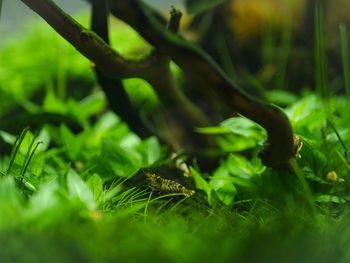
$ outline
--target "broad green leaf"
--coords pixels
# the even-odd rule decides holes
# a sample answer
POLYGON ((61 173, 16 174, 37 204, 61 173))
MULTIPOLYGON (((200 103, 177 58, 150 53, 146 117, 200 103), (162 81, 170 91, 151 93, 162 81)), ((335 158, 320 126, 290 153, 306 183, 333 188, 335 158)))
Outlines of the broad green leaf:
POLYGON ((65 114, 68 112, 67 109, 67 105, 61 100, 56 96, 52 89, 50 89, 47 93, 44 99, 43 107, 45 111, 53 113, 59 113, 64 115, 65 114))
POLYGON ((327 117, 327 113, 320 99, 314 95, 310 95, 298 101, 287 109, 286 112, 294 128, 296 133, 316 139, 321 138, 321 134, 320 132, 321 128, 325 126, 326 121, 327 117))
POLYGON ((235 154, 231 154, 227 160, 228 166, 229 171, 234 175, 241 178, 250 178, 255 175, 261 174, 265 169, 265 167, 258 161, 252 162, 245 158, 245 157, 235 154))
POLYGON ((76 161, 81 151, 82 147, 80 140, 64 125, 61 125, 60 128, 61 140, 65 148, 66 152, 66 153, 71 161, 76 161))
POLYGON ((141 153, 142 159, 142 166, 144 167, 148 167, 152 165, 158 161, 162 156, 162 149, 160 144, 156 137, 151 137, 149 138, 144 140, 137 146, 137 150, 141 153))
POLYGON ((295 94, 290 91, 284 90, 266 90, 265 95, 268 101, 277 105, 290 105, 298 100, 298 98, 295 94))
POLYGON ((123 80, 123 84, 130 98, 131 102, 141 109, 139 110, 145 111, 148 113, 152 112, 157 105, 159 105, 159 102, 158 97, 156 93, 150 85, 150 84, 143 80, 138 78, 130 78, 132 79, 127 79, 123 80))
POLYGON ((54 207, 62 201, 59 198, 58 192, 60 191, 59 185, 57 180, 54 180, 54 181, 40 185, 39 189, 31 198, 29 203, 28 216, 35 216, 46 211, 47 210, 53 207, 54 207))
POLYGON ((99 200, 103 191, 103 187, 102 180, 97 174, 93 174, 87 181, 86 183, 89 188, 92 192, 94 197, 94 200, 97 201, 99 200))
POLYGON ((129 149, 125 150, 119 146, 116 142, 110 139, 105 139, 102 143, 102 149, 101 154, 96 161, 97 169, 99 175, 108 177, 112 175, 111 172, 115 175, 122 177, 129 177, 135 175, 138 170, 142 167, 140 156, 135 150, 129 149), (109 174, 102 174, 107 173, 109 174))
POLYGON ((210 187, 208 182, 203 178, 199 172, 192 167, 190 167, 190 170, 192 175, 195 182, 196 188, 197 189, 204 191, 206 193, 208 200, 209 203, 212 204, 212 191, 211 187, 210 187))
POLYGON ((188 13, 196 15, 206 11, 215 7, 225 2, 227 0, 186 0, 185 3, 186 8, 188 12, 188 13))
POLYGON ((222 162, 220 166, 214 171, 212 178, 218 178, 222 179, 224 178, 227 183, 248 188, 252 186, 255 181, 256 177, 264 172, 265 168, 258 157, 253 156, 252 160, 248 160, 244 157, 236 154, 231 154, 226 161, 222 162))
POLYGON ((338 196, 323 194, 324 195, 319 195, 315 196, 315 200, 316 202, 325 203, 332 203, 343 204, 347 202, 346 200, 338 196))
POLYGON ((16 137, 13 135, 4 131, 0 130, 0 138, 5 142, 11 145, 13 145, 16 140, 16 137))
POLYGON ((265 136, 265 133, 262 127, 250 120, 246 118, 242 117, 233 117, 235 118, 230 118, 220 123, 220 126, 224 127, 228 129, 233 133, 237 135, 241 136, 245 138, 254 138, 258 141, 263 140, 265 136))
POLYGON ((92 191, 90 190, 88 186, 81 178, 73 169, 68 170, 67 179, 67 187, 69 195, 72 197, 78 198, 81 201, 89 208, 91 209, 95 209, 96 205, 92 191))
POLYGON ((67 107, 69 114, 73 116, 82 122, 86 122, 92 116, 102 111, 106 104, 105 96, 100 92, 96 92, 86 97, 82 100, 78 101, 71 99, 68 100, 67 107))
POLYGON ((211 188, 215 191, 219 199, 226 205, 228 205, 232 203, 234 199, 237 194, 237 191, 233 183, 232 178, 231 178, 227 176, 214 176, 210 178, 209 184, 211 188))
POLYGON ((231 134, 233 133, 221 136, 217 139, 217 143, 222 150, 226 152, 238 152, 257 147, 258 143, 254 138, 244 137, 238 136, 234 134, 231 134))

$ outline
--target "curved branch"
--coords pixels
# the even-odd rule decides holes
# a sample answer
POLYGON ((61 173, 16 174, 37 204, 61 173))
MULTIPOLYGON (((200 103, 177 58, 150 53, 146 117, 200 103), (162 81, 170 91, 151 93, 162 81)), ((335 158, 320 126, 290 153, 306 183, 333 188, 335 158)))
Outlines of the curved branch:
POLYGON ((246 117, 256 122, 266 129, 268 137, 265 147, 261 153, 260 156, 264 164, 268 166, 275 166, 287 162, 294 155, 293 131, 287 116, 278 107, 259 101, 248 95, 233 83, 218 65, 203 51, 198 47, 183 39, 177 35, 169 31, 165 31, 162 26, 157 20, 152 17, 152 13, 148 6, 137 0, 110 0, 110 5, 115 14, 130 25, 161 52, 168 55, 188 74, 197 80, 200 84, 210 88, 215 94, 219 95, 222 100, 226 102, 235 110, 246 117))
MULTIPOLYGON (((177 105, 180 113, 179 126, 186 132, 193 132, 193 126, 205 126, 209 125, 208 119, 198 107, 191 102, 175 84, 169 67, 170 59, 166 54, 161 54, 156 50, 139 61, 132 61, 124 59, 121 55, 114 51, 105 41, 92 31, 87 30, 68 15, 50 0, 20 0, 38 14, 63 37, 75 47, 83 55, 95 63, 98 68, 103 74, 111 79, 121 79, 135 77, 142 78, 151 84, 160 96, 162 102, 171 105, 177 105)), ((175 31, 180 18, 179 14, 173 13, 171 21, 170 29, 175 31)), ((114 96, 110 91, 109 89, 106 96, 114 96)), ((103 36, 107 41, 106 36, 107 32, 104 32, 103 36)), ((104 83, 110 85, 112 83, 104 83)), ((175 116, 174 120, 178 119, 175 116)))
POLYGON ((144 60, 127 60, 109 46, 105 41, 92 31, 85 28, 60 9, 57 5, 50 0, 20 0, 44 19, 52 28, 70 43, 82 54, 97 65, 104 74, 118 78, 124 78, 139 77, 147 74, 152 66, 153 61, 148 59, 144 60))
MULTIPOLYGON (((95 67, 94 69, 96 77, 98 82, 105 94, 109 105, 110 109, 118 115, 130 128, 134 132, 139 136, 143 138, 151 136, 151 134, 147 127, 143 123, 143 122, 135 110, 130 100, 120 79, 115 78, 111 78, 105 75, 100 69, 95 67)), ((108 15, 107 0, 93 0, 92 3, 91 29, 95 32, 109 45, 108 22, 108 15)))

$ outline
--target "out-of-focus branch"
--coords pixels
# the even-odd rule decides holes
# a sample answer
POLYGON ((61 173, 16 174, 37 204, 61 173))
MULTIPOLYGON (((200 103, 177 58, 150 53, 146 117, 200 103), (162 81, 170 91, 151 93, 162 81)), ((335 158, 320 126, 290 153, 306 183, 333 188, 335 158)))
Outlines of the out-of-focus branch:
MULTIPOLYGON (((116 78, 111 78, 105 75, 99 68, 95 67, 94 69, 96 76, 98 82, 105 94, 111 109, 114 112, 126 123, 127 123, 131 130, 135 133, 142 138, 150 136, 151 134, 147 127, 143 123, 140 117, 135 110, 132 105, 121 81, 116 78)), ((92 0, 92 6, 91 29, 97 34, 109 45, 108 26, 108 19, 107 0, 92 0)))
POLYGON ((41 16, 49 25, 86 57, 97 65, 104 74, 118 78, 125 78, 146 76, 151 66, 148 64, 154 62, 151 60, 136 60, 138 61, 124 59, 120 54, 115 51, 102 39, 92 31, 88 30, 78 23, 63 11, 54 3, 50 0, 20 0, 35 12, 41 16))
POLYGON ((168 55, 188 74, 198 81, 198 85, 202 85, 211 88, 213 93, 216 93, 223 101, 227 103, 236 111, 264 127, 268 133, 268 137, 266 145, 260 155, 264 164, 270 166, 275 166, 287 162, 294 155, 293 132, 290 123, 286 115, 280 109, 269 104, 264 103, 249 96, 233 83, 218 65, 203 51, 198 47, 183 39, 177 35, 169 31, 164 31, 162 25, 157 20, 152 17, 152 13, 147 5, 137 0, 110 0, 110 4, 111 8, 119 18, 123 20, 130 25, 142 35, 146 40, 157 48, 161 52, 168 55))
MULTIPOLYGON (((50 0, 20 0, 38 14, 63 37, 74 46, 76 47, 79 52, 95 63, 98 68, 104 75, 114 79, 120 79, 133 77, 142 78, 149 82, 155 89, 160 97, 161 102, 168 107, 178 106, 180 119, 173 118, 173 121, 179 121, 177 127, 181 128, 184 132, 193 132, 193 127, 198 126, 207 126, 209 123, 206 117, 185 95, 176 85, 170 70, 170 59, 165 53, 161 54, 156 50, 142 60, 138 61, 132 61, 124 59, 121 55, 114 51, 105 41, 92 31, 86 29, 69 16, 50 0)), ((180 18, 173 13, 170 23, 171 30, 175 31, 180 18)), ((169 31, 163 26, 162 30, 169 31)))

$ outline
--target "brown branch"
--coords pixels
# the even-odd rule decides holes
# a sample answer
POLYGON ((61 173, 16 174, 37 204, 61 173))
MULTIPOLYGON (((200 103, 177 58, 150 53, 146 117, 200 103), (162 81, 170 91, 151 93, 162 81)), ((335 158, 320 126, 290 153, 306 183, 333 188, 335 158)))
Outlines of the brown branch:
MULTIPOLYGON (((97 64, 100 69, 107 75, 119 78, 138 77, 144 78, 159 91, 163 92, 167 89, 161 88, 162 80, 166 80, 165 85, 169 91, 176 91, 169 69, 163 58, 169 57, 173 60, 188 74, 198 81, 199 86, 207 87, 235 110, 263 126, 268 132, 267 145, 261 155, 264 165, 275 166, 285 162, 292 157, 294 152, 293 139, 293 132, 287 117, 280 109, 252 98, 233 84, 232 82, 212 59, 198 47, 188 42, 169 30, 164 30, 164 26, 152 16, 154 12, 141 2, 136 0, 110 0, 113 13, 136 29, 140 34, 160 52, 163 56, 151 56, 143 61, 130 61, 126 60, 107 45, 104 41, 91 31, 85 29, 62 11, 51 0, 21 0, 41 16, 61 35, 72 44, 85 56, 97 64)), ((174 93, 177 97, 174 102, 183 100, 187 105, 183 108, 185 113, 193 113, 192 109, 197 108, 179 91, 174 93)), ((200 123, 205 123, 205 117, 199 110, 196 114, 189 114, 184 116, 189 120, 200 123)))
MULTIPOLYGON (((127 124, 132 131, 142 138, 152 136, 149 130, 141 119, 131 102, 120 79, 108 77, 98 68, 94 66, 94 70, 97 81, 104 92, 110 108, 116 114, 127 124)), ((108 20, 108 16, 109 14, 107 6, 107 0, 92 0, 91 17, 91 29, 103 39, 109 45, 108 20)))
POLYGON ((111 11, 121 19, 130 25, 161 52, 169 56, 188 74, 198 81, 199 84, 209 88, 236 111, 259 124, 265 128, 268 134, 267 144, 260 155, 264 164, 270 166, 275 166, 287 162, 294 155, 293 133, 292 128, 286 115, 278 108, 255 99, 249 96, 233 83, 218 65, 203 51, 198 47, 186 41, 177 35, 169 31, 164 31, 162 27, 157 20, 153 18, 148 6, 137 0, 110 0, 111 11))
MULTIPOLYGON (((169 67, 170 59, 166 54, 160 54, 157 50, 140 61, 130 61, 125 59, 108 45, 105 41, 92 31, 87 30, 68 15, 50 0, 20 0, 38 14, 63 37, 75 47, 81 53, 86 57, 95 63, 104 75, 116 79, 120 79, 133 77, 142 78, 149 82, 155 89, 160 96, 161 102, 167 106, 175 105, 179 108, 180 116, 177 127, 182 129, 184 133, 193 131, 193 126, 207 126, 209 123, 205 115, 184 95, 180 89, 176 86, 169 67), (181 124, 182 120, 185 123, 181 124)), ((170 30, 177 31, 178 24, 180 17, 175 11, 170 22, 170 30)), ((176 116, 172 119, 176 121, 176 116)), ((164 26, 162 30, 166 30, 164 26)))
POLYGON ((152 66, 153 60, 127 60, 115 51, 96 34, 92 31, 85 28, 69 16, 54 3, 50 0, 20 0, 35 12, 41 16, 52 28, 70 43, 82 54, 97 65, 106 75, 118 78, 122 78, 139 77, 147 74, 152 66))

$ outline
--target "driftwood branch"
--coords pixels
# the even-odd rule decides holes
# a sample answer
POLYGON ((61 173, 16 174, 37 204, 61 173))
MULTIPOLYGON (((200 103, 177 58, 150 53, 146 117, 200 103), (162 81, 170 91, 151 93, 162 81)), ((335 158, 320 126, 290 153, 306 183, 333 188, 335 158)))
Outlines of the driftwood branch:
MULTIPOLYGON (((99 71, 107 77, 118 80, 133 77, 142 78, 151 84, 158 94, 162 103, 169 107, 176 105, 179 109, 178 116, 169 116, 173 113, 168 114, 168 120, 172 122, 178 122, 176 127, 182 130, 181 134, 193 132, 193 127, 198 126, 208 126, 209 122, 206 117, 197 106, 193 104, 177 86, 170 70, 170 58, 166 55, 161 53, 156 50, 146 56, 141 60, 127 60, 111 48, 105 40, 107 32, 103 32, 102 38, 92 31, 85 28, 68 15, 50 0, 20 0, 43 18, 46 22, 77 49, 81 53, 86 57, 95 63, 99 71)), ((174 13, 169 25, 169 30, 176 31, 180 17, 174 13)), ((163 138, 174 148, 178 148, 178 145, 173 143, 174 138, 163 138)), ((108 95, 113 95, 110 89, 108 95)), ((162 30, 167 30, 164 26, 162 30)))
POLYGON ((69 16, 54 3, 50 0, 20 0, 44 19, 52 28, 70 43, 82 54, 97 65, 104 74, 118 78, 129 78, 147 75, 152 65, 149 64, 154 62, 152 61, 148 60, 134 60, 126 59, 113 49, 100 37, 92 31, 85 28, 69 16))
POLYGON ((172 60, 176 63, 188 74, 198 81, 199 85, 204 85, 211 88, 223 101, 227 103, 236 111, 248 118, 256 122, 266 129, 268 136, 266 145, 260 155, 264 164, 270 166, 276 166, 286 162, 293 157, 294 152, 293 133, 290 123, 286 115, 278 108, 269 104, 264 103, 249 96, 232 82, 219 66, 203 51, 198 47, 183 39, 179 36, 169 31, 164 31, 161 24, 157 20, 153 18, 151 10, 143 2, 136 0, 110 0, 110 5, 115 15, 130 25, 144 37, 147 41, 153 45, 160 51, 170 56, 172 60))
POLYGON ((109 4, 113 14, 127 23, 137 31, 150 43, 155 47, 155 54, 148 57, 143 61, 130 61, 125 59, 119 54, 109 47, 107 43, 91 31, 87 30, 73 20, 49 0, 21 0, 41 16, 61 35, 81 52, 85 56, 96 64, 106 76, 121 78, 134 77, 144 78, 161 94, 165 95, 164 103, 185 104, 182 108, 184 119, 194 126, 201 126, 207 123, 206 117, 187 98, 176 86, 169 69, 169 60, 173 60, 185 73, 197 81, 199 87, 210 89, 212 93, 216 95, 225 103, 231 106, 233 110, 256 122, 266 129, 268 136, 266 145, 260 155, 264 164, 270 166, 276 166, 286 162, 294 155, 293 132, 287 116, 280 109, 269 104, 264 103, 249 96, 232 82, 219 66, 203 51, 197 46, 183 39, 171 30, 166 30, 163 24, 154 15, 153 10, 139 0, 109 0, 109 4), (166 96, 166 92, 170 92, 171 96, 166 96))
MULTIPOLYGON (((143 123, 143 122, 131 103, 129 98, 120 79, 108 77, 98 68, 94 67, 96 78, 105 95, 111 110, 119 116, 130 128, 135 133, 142 138, 149 137, 151 134, 147 127, 143 123)), ((108 20, 108 15, 107 0, 92 0, 91 23, 91 29, 109 45, 108 20)))

